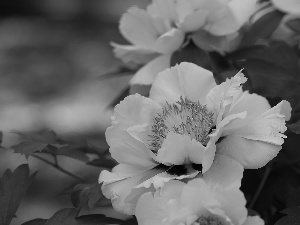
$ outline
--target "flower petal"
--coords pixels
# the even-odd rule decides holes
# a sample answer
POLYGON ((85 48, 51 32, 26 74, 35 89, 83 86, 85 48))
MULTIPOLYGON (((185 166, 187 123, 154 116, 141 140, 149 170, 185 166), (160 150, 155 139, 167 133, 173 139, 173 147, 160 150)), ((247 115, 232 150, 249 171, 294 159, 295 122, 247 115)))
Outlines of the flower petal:
MULTIPOLYGON (((156 114, 161 108, 161 106, 151 99, 142 96, 138 94, 134 94, 127 97, 116 106, 114 110, 114 114, 112 118, 113 127, 116 124, 121 124, 122 126, 123 127, 119 129, 125 129, 131 126, 142 124, 151 124, 153 119, 153 118, 156 114)), ((106 136, 109 142, 110 137, 106 136)), ((112 138, 114 137, 112 134, 112 138)))
POLYGON ((147 63, 157 56, 157 53, 153 52, 152 50, 143 48, 139 46, 127 45, 120 45, 115 43, 111 43, 111 44, 114 48, 113 51, 116 57, 119 58, 126 64, 134 63, 139 64, 145 64, 147 63))
POLYGON ((281 11, 285 12, 286 13, 300 15, 300 4, 299 0, 271 0, 274 6, 281 11))
POLYGON ((172 29, 160 36, 151 47, 152 50, 159 53, 164 54, 169 54, 179 49, 183 42, 185 37, 184 33, 181 30, 173 28, 172 29))
POLYGON ((247 220, 241 225, 264 225, 264 221, 258 216, 249 216, 245 219, 247 220))
POLYGON ((118 167, 114 169, 112 173, 107 171, 102 171, 100 175, 99 182, 103 182, 102 189, 101 187, 103 193, 105 197, 112 200, 112 204, 115 210, 122 213, 129 215, 134 215, 135 206, 139 196, 138 196, 150 190, 145 189, 137 191, 136 189, 133 195, 130 195, 134 187, 139 184, 163 171, 152 168, 143 168, 133 167, 128 165, 124 165, 118 167), (124 176, 123 168, 126 171, 124 176), (135 170, 137 172, 132 172, 135 170), (130 175, 130 171, 132 174, 130 175))
POLYGON ((240 72, 233 77, 234 78, 229 79, 213 88, 208 94, 206 98, 208 108, 212 110, 217 117, 216 121, 217 125, 222 119, 224 114, 228 109, 232 103, 234 98, 236 98, 242 94, 241 84, 245 83, 247 79, 246 80, 245 76, 240 72))
POLYGON ((206 22, 206 20, 210 12, 207 10, 200 10, 185 16, 182 22, 178 25, 183 31, 187 33, 190 32, 194 32, 196 31, 203 26, 206 22))
POLYGON ((161 147, 158 152, 156 160, 166 165, 180 165, 194 163, 198 164, 202 164, 205 148, 202 144, 194 139, 191 139, 189 136, 177 134, 172 132, 169 132, 161 147))
POLYGON ((151 18, 147 13, 147 12, 143 10, 136 7, 132 7, 124 14, 122 15, 119 28, 122 35, 129 41, 133 44, 136 45, 146 48, 154 43, 157 38, 159 35, 153 24, 153 22, 151 18))
POLYGON ((158 74, 156 79, 154 81, 152 87, 150 91, 150 98, 163 105, 167 102, 173 103, 179 100, 181 96, 187 98, 192 101, 200 101, 203 105, 205 102, 205 97, 210 90, 211 89, 216 86, 213 76, 211 72, 200 67, 194 64, 184 62, 164 71, 158 74))
POLYGON ((215 158, 213 164, 208 171, 203 174, 203 179, 209 184, 217 184, 225 189, 237 188, 238 189, 240 188, 243 175, 244 168, 240 163, 233 159, 223 155, 217 154, 216 153, 215 158))
POLYGON ((138 201, 135 213, 139 225, 159 225, 166 224, 164 225, 170 224, 174 220, 180 220, 181 217, 183 221, 185 217, 178 211, 178 207, 180 199, 180 195, 185 184, 185 183, 178 181, 169 181, 166 185, 162 190, 153 194, 148 192, 142 195, 138 201))
POLYGON ((133 77, 130 81, 130 84, 133 85, 135 84, 148 85, 152 84, 153 80, 156 78, 157 74, 168 68, 170 65, 171 55, 165 54, 167 55, 161 55, 157 57, 145 65, 140 69, 138 71, 133 77))

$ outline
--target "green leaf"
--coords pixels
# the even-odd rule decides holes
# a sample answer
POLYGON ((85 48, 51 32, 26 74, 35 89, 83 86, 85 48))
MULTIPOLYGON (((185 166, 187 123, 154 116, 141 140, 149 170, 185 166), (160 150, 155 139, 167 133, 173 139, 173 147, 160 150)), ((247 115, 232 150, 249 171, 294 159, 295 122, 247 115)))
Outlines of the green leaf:
POLYGON ((300 20, 298 17, 297 19, 293 19, 286 22, 285 24, 292 30, 298 34, 300 34, 300 20))
POLYGON ((260 18, 253 24, 252 25, 249 30, 245 33, 240 45, 242 47, 253 45, 257 40, 262 39, 268 39, 279 25, 284 15, 284 14, 278 11, 271 11, 260 18))
POLYGON ((293 132, 297 134, 300 134, 300 120, 295 123, 287 125, 289 129, 293 132))
POLYGON ((266 97, 277 98, 289 100, 294 95, 298 92, 300 79, 299 72, 298 58, 296 52, 284 42, 271 42, 270 47, 248 48, 241 54, 231 56, 236 65, 241 69, 244 68, 244 70, 249 79, 252 91, 257 93, 266 97))
POLYGON ((23 154, 27 158, 33 153, 37 151, 41 152, 42 151, 47 147, 50 145, 56 145, 57 143, 56 141, 57 137, 54 131, 44 131, 36 133, 28 133, 17 131, 16 131, 12 133, 14 133, 18 135, 22 140, 20 143, 16 145, 11 147, 13 149, 15 153, 19 153, 23 154))
POLYGON ((115 161, 110 159, 104 158, 100 158, 102 159, 94 159, 94 160, 87 163, 89 165, 95 166, 98 167, 111 169, 115 166, 117 165, 115 161))
POLYGON ((171 59, 170 64, 171 67, 181 63, 182 62, 190 62, 209 70, 211 70, 211 66, 208 53, 199 48, 191 41, 190 42, 190 43, 184 47, 179 50, 175 51, 172 55, 171 59))
POLYGON ((47 219, 43 219, 37 218, 38 219, 31 220, 24 223, 21 225, 45 225, 45 224, 47 221, 47 219))
POLYGON ((77 217, 77 216, 79 212, 77 209, 71 208, 67 208, 59 211, 54 214, 45 224, 46 225, 100 225, 115 224, 119 224, 123 221, 118 219, 106 217, 105 215, 98 214, 94 214, 77 217))
POLYGON ((9 170, 6 170, 0 180, 0 225, 9 225, 15 214, 17 210, 22 199, 36 174, 36 172, 29 177, 29 168, 27 164, 23 164, 18 167, 13 173, 9 170))
POLYGON ((280 212, 288 215, 286 216, 285 216, 276 222, 275 225, 300 225, 300 207, 298 206, 293 206, 295 207, 288 208, 284 210, 283 210, 280 212))
POLYGON ((94 183, 92 184, 79 184, 74 187, 72 192, 71 197, 72 202, 75 207, 80 208, 86 205, 91 209, 93 209, 98 201, 102 198, 103 194, 102 195, 101 185, 98 183, 94 183))

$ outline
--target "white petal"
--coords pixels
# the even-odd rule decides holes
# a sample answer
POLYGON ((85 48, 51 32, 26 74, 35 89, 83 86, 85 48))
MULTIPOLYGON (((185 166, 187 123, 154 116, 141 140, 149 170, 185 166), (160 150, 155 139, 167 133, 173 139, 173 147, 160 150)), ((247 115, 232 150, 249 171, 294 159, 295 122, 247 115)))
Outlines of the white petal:
POLYGON ((236 25, 237 25, 238 29, 246 23, 254 11, 257 0, 232 0, 228 3, 229 7, 230 11, 231 11, 233 16, 234 16, 236 25))
POLYGON ((225 189, 235 188, 238 189, 240 188, 244 169, 242 165, 235 160, 226 156, 222 155, 216 154, 215 157, 213 164, 209 170, 203 174, 203 179, 209 184, 213 185, 217 184, 225 189))
POLYGON ((158 189, 163 187, 171 181, 173 180, 177 180, 190 179, 196 177, 200 172, 194 169, 190 166, 185 166, 185 170, 187 170, 183 172, 187 173, 182 175, 171 174, 167 171, 171 170, 172 166, 166 171, 161 173, 160 173, 152 177, 140 184, 135 187, 138 188, 143 187, 148 188, 153 184, 154 188, 158 189))
POLYGON ((209 11, 207 10, 200 10, 184 17, 183 22, 178 25, 183 31, 187 33, 190 32, 194 32, 196 31, 204 25, 209 14, 209 11))
POLYGON ((213 88, 208 94, 206 99, 207 101, 208 108, 212 110, 217 117, 217 121, 216 122, 217 124, 221 121, 224 114, 228 109, 232 103, 234 98, 236 98, 242 94, 241 84, 245 83, 247 79, 246 80, 245 76, 240 72, 233 77, 234 78, 229 79, 213 88))
POLYGON ((210 71, 204 69, 194 64, 184 62, 164 71, 158 74, 157 78, 154 81, 152 87, 150 91, 150 97, 159 103, 163 105, 167 102, 173 103, 179 100, 181 96, 187 98, 192 101, 200 101, 203 105, 205 102, 205 98, 207 94, 216 84, 214 80, 213 75, 210 71))
POLYGON ((155 225, 168 224, 175 220, 179 222, 181 218, 183 221, 186 215, 180 215, 180 210, 177 209, 180 207, 180 197, 182 190, 185 185, 185 183, 178 181, 169 181, 163 189, 159 191, 154 194, 148 193, 143 194, 138 201, 135 213, 139 225, 143 225, 145 224, 149 225, 151 224, 155 225))
MULTIPOLYGON (((102 189, 104 196, 112 200, 112 204, 115 210, 122 213, 129 215, 134 215, 135 206, 139 196, 145 192, 150 191, 146 189, 140 190, 134 189, 135 186, 139 184, 161 172, 162 171, 154 169, 148 168, 144 168, 139 170, 135 167, 136 171, 141 173, 138 174, 134 173, 130 176, 128 172, 124 175, 121 169, 132 166, 126 165, 114 170, 113 173, 107 171, 103 171, 100 175, 99 181, 103 182, 102 189)), ((129 168, 128 171, 133 170, 132 168, 129 168)))
POLYGON ((111 44, 114 48, 113 51, 116 57, 121 59, 125 64, 133 63, 140 64, 145 64, 147 63, 157 56, 157 53, 153 52, 153 50, 148 49, 140 47, 141 46, 125 45, 120 45, 115 43, 111 43, 111 44))
POLYGON ((263 142, 250 140, 240 137, 237 135, 230 135, 217 144, 217 152, 224 155, 228 156, 236 160, 240 163, 247 169, 256 169, 264 166, 272 159, 277 155, 281 148, 281 146, 276 145, 263 142))
POLYGON ((215 198, 221 203, 221 208, 225 213, 226 217, 227 215, 233 223, 231 224, 241 224, 246 220, 247 214, 247 210, 245 206, 246 204, 246 200, 242 191, 241 191, 237 188, 231 188, 233 189, 229 189, 222 191, 216 192, 215 198))
POLYGON ((132 85, 136 84, 147 85, 151 85, 157 74, 171 66, 170 65, 171 55, 165 54, 167 55, 161 55, 157 57, 142 67, 133 77, 130 81, 131 86, 132 85))
POLYGON ((150 4, 147 8, 147 12, 153 16, 153 17, 157 17, 166 19, 168 21, 172 22, 177 20, 176 5, 176 1, 172 0, 153 0, 152 4, 150 4))
POLYGON ((150 45, 153 44, 159 35, 153 24, 151 17, 143 10, 136 7, 132 7, 124 14, 123 15, 120 21, 120 25, 119 27, 120 31, 125 38, 133 44, 138 45, 145 48, 150 45))
POLYGON ((202 164, 205 148, 202 144, 194 139, 191 140, 189 136, 177 134, 172 132, 169 132, 161 147, 158 151, 156 160, 166 165, 171 165, 169 164, 178 165, 189 164, 191 163, 202 164))
POLYGON ((200 178, 196 178, 188 182, 186 186, 184 186, 184 188, 182 192, 181 199, 182 205, 185 206, 189 207, 192 211, 189 213, 197 213, 201 212, 204 208, 220 208, 220 203, 215 197, 215 193, 213 189, 209 186, 208 186, 204 180, 200 178))
POLYGON ((241 225, 263 225, 265 224, 263 220, 258 216, 249 216, 245 219, 247 220, 241 225))
MULTIPOLYGON (((123 129, 125 129, 131 126, 142 124, 151 124, 153 120, 153 118, 156 114, 161 108, 156 102, 151 99, 142 96, 138 94, 137 94, 132 95, 127 97, 116 106, 114 110, 114 114, 112 118, 113 124, 121 124, 123 129)), ((107 137, 108 140, 111 137, 107 137)), ((112 138, 114 137, 113 135, 112 138)))
POLYGON ((159 53, 164 54, 169 54, 179 49, 183 42, 185 37, 184 33, 181 30, 173 28, 159 37, 151 47, 152 50, 159 53))
POLYGON ((133 137, 129 135, 125 130, 123 134, 122 138, 114 138, 110 139, 110 148, 109 150, 113 159, 115 159, 118 163, 131 164, 129 165, 144 166, 144 167, 151 166, 157 164, 153 159, 149 153, 150 150, 145 145, 145 144, 137 140, 133 137))
POLYGON ((230 123, 225 127, 223 131, 222 136, 226 136, 240 128, 250 123, 255 119, 261 114, 264 112, 268 111, 271 107, 266 98, 263 97, 256 94, 250 94, 247 90, 240 95, 235 96, 231 105, 228 111, 224 113, 223 117, 227 117, 231 115, 237 114, 243 112, 247 112, 247 116, 243 119, 239 120, 235 120, 230 123))
POLYGON ((276 8, 282 11, 287 13, 292 14, 300 15, 300 4, 299 0, 272 0, 272 2, 276 8))

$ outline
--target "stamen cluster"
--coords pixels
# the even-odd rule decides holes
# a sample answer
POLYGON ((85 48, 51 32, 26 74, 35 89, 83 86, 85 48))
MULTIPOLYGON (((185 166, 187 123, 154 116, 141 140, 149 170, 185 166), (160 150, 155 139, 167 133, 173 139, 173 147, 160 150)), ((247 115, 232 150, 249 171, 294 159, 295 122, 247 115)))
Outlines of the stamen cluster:
POLYGON ((173 132, 182 135, 186 135, 195 140, 206 146, 209 140, 209 135, 214 125, 213 113, 209 111, 205 105, 201 105, 199 102, 195 102, 181 96, 179 101, 173 104, 165 103, 168 105, 163 108, 162 113, 158 113, 154 120, 153 124, 151 128, 152 134, 148 136, 152 139, 149 140, 151 149, 153 152, 157 152, 160 149, 163 142, 169 132, 173 132))

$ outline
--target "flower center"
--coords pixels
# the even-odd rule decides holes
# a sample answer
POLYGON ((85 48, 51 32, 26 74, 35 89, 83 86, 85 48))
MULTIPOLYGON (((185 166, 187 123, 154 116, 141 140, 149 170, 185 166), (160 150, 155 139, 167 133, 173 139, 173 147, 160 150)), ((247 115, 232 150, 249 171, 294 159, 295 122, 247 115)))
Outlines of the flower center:
POLYGON ((213 113, 208 110, 205 105, 202 105, 198 102, 193 102, 188 99, 181 96, 179 101, 173 104, 169 104, 167 101, 167 106, 163 108, 162 113, 158 113, 156 117, 154 117, 154 121, 151 128, 152 134, 148 136, 150 137, 149 144, 152 151, 156 152, 160 149, 163 142, 169 132, 173 132, 182 135, 186 135, 195 140, 206 146, 209 140, 209 134, 214 126, 213 113))
POLYGON ((192 225, 223 225, 223 224, 218 218, 209 216, 205 217, 206 216, 200 216, 198 220, 193 223, 192 225))

